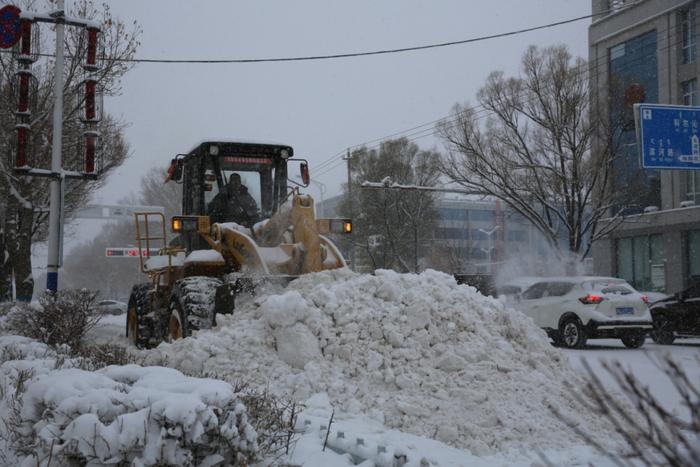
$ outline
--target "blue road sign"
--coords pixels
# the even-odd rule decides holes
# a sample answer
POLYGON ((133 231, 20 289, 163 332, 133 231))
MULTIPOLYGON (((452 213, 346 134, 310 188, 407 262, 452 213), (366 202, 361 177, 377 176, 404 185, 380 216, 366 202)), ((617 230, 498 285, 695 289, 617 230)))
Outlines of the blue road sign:
POLYGON ((635 104, 635 111, 642 163, 643 168, 658 169, 700 169, 700 107, 662 105, 654 104, 635 104))
POLYGON ((20 16, 21 10, 15 6, 11 5, 6 5, 0 9, 0 48, 5 49, 12 47, 19 40, 21 29, 20 16))

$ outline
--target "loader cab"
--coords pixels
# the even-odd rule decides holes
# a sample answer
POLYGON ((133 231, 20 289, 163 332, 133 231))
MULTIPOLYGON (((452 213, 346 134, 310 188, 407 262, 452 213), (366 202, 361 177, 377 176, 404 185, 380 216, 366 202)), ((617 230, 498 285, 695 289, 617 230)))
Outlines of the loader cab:
MULTIPOLYGON (((231 175, 235 173, 240 175, 241 180, 254 200, 257 211, 257 219, 270 218, 284 201, 288 192, 288 174, 287 170, 288 160, 293 157, 293 150, 290 146, 274 144, 214 141, 206 141, 195 146, 189 153, 177 156, 173 161, 174 166, 172 179, 183 184, 182 215, 208 215, 211 204, 218 194, 224 192, 231 175)), ((185 239, 184 246, 189 250, 203 248, 196 236, 185 239)))

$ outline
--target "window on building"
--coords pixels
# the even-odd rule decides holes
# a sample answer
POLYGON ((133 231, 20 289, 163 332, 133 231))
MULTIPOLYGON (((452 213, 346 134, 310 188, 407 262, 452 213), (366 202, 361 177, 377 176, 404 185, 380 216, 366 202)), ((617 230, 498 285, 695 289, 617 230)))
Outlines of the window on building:
POLYGON ((688 170, 685 175, 686 177, 686 199, 692 201, 697 204, 700 204, 700 172, 693 170, 688 170))
POLYGON ((517 242, 520 242, 525 240, 525 231, 519 230, 511 230, 506 233, 507 241, 517 242))
POLYGON ((695 7, 693 6, 680 12, 681 32, 682 35, 681 40, 682 62, 684 64, 692 63, 695 61, 696 49, 696 32, 695 19, 696 21, 695 7))
POLYGON ((495 214, 493 210, 469 210, 469 217, 470 221, 484 221, 493 222, 495 218, 495 214))
POLYGON ((692 106, 698 105, 697 79, 690 79, 692 80, 685 81, 681 83, 682 101, 683 105, 692 106))
POLYGON ((467 212, 465 209, 445 208, 440 208, 439 213, 441 219, 446 220, 467 220, 467 212))
POLYGON ((469 230, 460 228, 437 228, 435 232, 436 238, 450 240, 469 240, 469 230))
POLYGON ((615 211, 622 209, 628 214, 641 212, 645 206, 661 206, 660 171, 641 168, 633 115, 626 97, 631 90, 639 88, 644 91, 644 103, 659 103, 658 56, 657 30, 652 30, 609 48, 609 98, 611 125, 616 125, 624 120, 628 123, 616 134, 614 144, 617 149, 617 156, 614 160, 613 181, 613 189, 616 195, 615 211))
POLYGON ((688 272, 688 284, 692 284, 700 280, 700 231, 689 231, 687 236, 688 272))
POLYGON ((616 245, 617 276, 625 280, 639 290, 665 292, 666 287, 665 280, 665 256, 662 234, 631 237, 618 239, 616 245))
MULTIPOLYGON (((686 199, 700 204, 700 173, 694 170, 690 170, 685 172, 686 184, 686 199)), ((681 102, 683 105, 696 106, 700 103, 700 99, 698 95, 697 84, 697 79, 691 79, 681 83, 681 102)))

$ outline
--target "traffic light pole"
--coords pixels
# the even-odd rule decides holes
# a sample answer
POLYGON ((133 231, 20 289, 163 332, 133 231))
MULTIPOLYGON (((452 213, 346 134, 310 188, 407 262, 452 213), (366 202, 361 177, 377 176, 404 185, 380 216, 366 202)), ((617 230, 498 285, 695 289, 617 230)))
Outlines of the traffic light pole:
MULTIPOLYGON (((56 0, 56 9, 48 13, 23 13, 16 7, 3 7, 4 18, 9 17, 12 22, 10 26, 14 35, 3 34, 0 38, 0 48, 8 48, 20 43, 16 60, 21 63, 16 114, 18 121, 15 127, 17 131, 15 162, 14 172, 19 176, 46 177, 50 179, 49 233, 48 239, 47 276, 46 288, 51 294, 58 290, 58 271, 62 262, 63 226, 63 195, 65 179, 95 180, 99 174, 95 161, 98 133, 96 125, 101 119, 102 107, 96 96, 98 80, 93 74, 100 69, 99 46, 100 25, 90 20, 67 17, 65 13, 65 0, 56 0), (29 103, 29 83, 31 74, 31 65, 38 57, 37 42, 32 33, 35 23, 47 23, 55 25, 54 101, 53 114, 50 170, 32 165, 37 160, 30 161, 28 151, 31 127, 31 111, 29 103), (82 67, 86 74, 81 84, 86 88, 80 105, 84 105, 84 114, 80 117, 84 124, 85 158, 83 169, 66 171, 62 166, 62 155, 65 47, 64 42, 66 26, 84 27, 86 51, 82 67)), ((8 28, 7 24, 2 24, 3 31, 8 28)))
POLYGON ((62 212, 61 186, 63 182, 62 169, 62 141, 63 109, 64 33, 65 25, 61 20, 65 15, 65 7, 64 0, 57 0, 57 10, 51 15, 57 19, 56 26, 56 35, 54 104, 53 115, 51 171, 53 175, 50 184, 50 204, 47 272, 47 290, 52 293, 56 293, 58 286, 58 271, 61 261, 60 254, 62 226, 62 212))
MULTIPOLYGON (((354 213, 352 189, 351 161, 352 156, 349 148, 347 151, 347 155, 344 159, 346 160, 347 164, 347 172, 348 194, 349 198, 350 218, 354 220, 354 213)), ((350 239, 350 255, 351 269, 356 271, 357 269, 355 262, 355 253, 354 236, 351 232, 350 239)))

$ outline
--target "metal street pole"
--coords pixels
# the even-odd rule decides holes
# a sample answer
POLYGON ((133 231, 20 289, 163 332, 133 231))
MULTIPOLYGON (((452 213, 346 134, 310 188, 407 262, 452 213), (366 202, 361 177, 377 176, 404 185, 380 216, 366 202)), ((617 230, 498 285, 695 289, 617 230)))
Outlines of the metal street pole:
POLYGON ((61 202, 62 164, 61 158, 62 146, 63 101, 64 44, 64 24, 60 19, 65 16, 65 0, 57 0, 57 10, 50 15, 59 20, 56 24, 56 43, 54 101, 53 117, 51 171, 53 176, 50 183, 49 239, 48 246, 47 273, 47 290, 54 293, 58 290, 58 270, 60 265, 61 221, 61 202))
MULTIPOLYGON (((350 218, 354 220, 354 215, 352 191, 351 164, 351 155, 349 147, 345 159, 347 163, 347 175, 348 191, 350 211, 350 218)), ((354 228, 350 235, 350 251, 351 269, 356 270, 355 260, 354 235, 354 228)))

